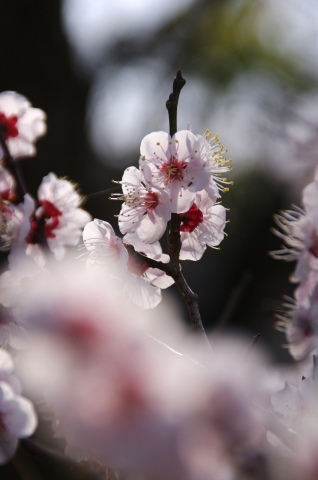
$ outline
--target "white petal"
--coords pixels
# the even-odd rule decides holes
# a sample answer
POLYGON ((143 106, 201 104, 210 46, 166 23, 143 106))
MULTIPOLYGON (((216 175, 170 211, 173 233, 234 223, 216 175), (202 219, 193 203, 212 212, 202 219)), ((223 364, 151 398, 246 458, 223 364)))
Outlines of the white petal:
POLYGON ((180 254, 180 260, 190 260, 195 261, 200 260, 204 253, 206 249, 206 244, 200 241, 199 237, 193 231, 191 234, 181 232, 181 238, 182 244, 180 254))
POLYGON ((126 195, 130 193, 131 189, 130 185, 138 189, 140 185, 141 177, 141 173, 136 167, 132 166, 133 167, 128 167, 124 172, 122 179, 122 189, 124 194, 126 195))
POLYGON ((284 389, 280 390, 271 396, 271 403, 273 407, 275 412, 281 414, 283 417, 292 418, 296 417, 300 412, 302 404, 302 400, 299 392, 297 388, 285 382, 284 389))
POLYGON ((153 243, 157 241, 161 238, 165 231, 167 226, 167 223, 171 216, 170 210, 167 206, 163 205, 159 205, 152 211, 143 216, 139 225, 136 230, 136 233, 139 237, 142 242, 147 243, 153 243))
POLYGON ((172 213, 183 213, 188 211, 191 207, 194 202, 195 198, 195 194, 185 189, 181 188, 181 184, 178 182, 171 182, 167 188, 167 192, 170 198, 170 207, 172 213))
POLYGON ((131 280, 126 284, 124 293, 126 298, 142 309, 151 309, 156 307, 160 303, 161 299, 161 293, 160 288, 155 287, 150 284, 145 278, 136 276, 132 276, 131 280))
POLYGON ((168 143, 171 142, 171 138, 169 134, 160 130, 159 132, 153 132, 149 134, 141 140, 140 152, 141 156, 140 163, 140 167, 142 167, 144 162, 143 157, 146 157, 146 159, 156 164, 159 164, 168 160, 170 160, 171 154, 171 145, 168 143))
POLYGON ((173 278, 169 276, 164 272, 161 270, 154 268, 148 268, 146 272, 146 275, 150 282, 157 287, 164 289, 170 287, 174 282, 173 278))
POLYGON ((31 107, 30 102, 23 96, 13 91, 0 92, 0 112, 5 114, 7 116, 20 116, 24 114, 27 109, 31 107))

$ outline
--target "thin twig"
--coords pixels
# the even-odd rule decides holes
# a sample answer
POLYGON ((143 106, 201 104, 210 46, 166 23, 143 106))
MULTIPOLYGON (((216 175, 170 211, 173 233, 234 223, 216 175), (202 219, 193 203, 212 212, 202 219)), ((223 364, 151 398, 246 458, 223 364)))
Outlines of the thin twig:
POLYGON ((3 151, 3 156, 2 163, 3 167, 7 169, 11 174, 14 178, 16 182, 16 193, 15 191, 16 199, 16 203, 22 202, 26 191, 23 180, 20 173, 17 162, 12 157, 8 148, 5 138, 5 134, 3 129, 0 125, 0 145, 3 151))
MULTIPOLYGON (((153 260, 141 253, 136 252, 132 246, 127 246, 130 255, 135 257, 137 261, 141 261, 150 267, 159 269, 163 271, 168 275, 172 277, 186 304, 191 322, 193 331, 202 337, 211 351, 211 347, 206 336, 200 314, 197 294, 194 293, 188 285, 182 273, 179 260, 181 246, 180 231, 180 224, 181 222, 179 214, 173 213, 170 223, 168 239, 168 250, 170 258, 169 263, 164 263, 153 260)), ((169 113, 170 135, 172 136, 176 133, 177 125, 177 111, 178 101, 181 89, 186 83, 182 76, 181 71, 178 71, 177 75, 173 83, 173 92, 170 96, 166 104, 169 113)))

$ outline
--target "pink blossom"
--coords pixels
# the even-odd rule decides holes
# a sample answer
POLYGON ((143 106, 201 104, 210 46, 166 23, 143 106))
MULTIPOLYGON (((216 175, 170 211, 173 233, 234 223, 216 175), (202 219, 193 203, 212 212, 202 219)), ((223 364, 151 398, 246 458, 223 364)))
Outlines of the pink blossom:
POLYGON ((277 324, 277 328, 285 333, 288 348, 291 355, 295 360, 301 360, 307 357, 318 345, 317 328, 318 330, 318 302, 316 298, 306 309, 304 306, 290 304, 289 309, 278 315, 279 321, 277 324))
POLYGON ((128 253, 121 239, 115 235, 115 233, 111 225, 107 222, 97 219, 86 224, 83 231, 83 241, 84 245, 88 251, 87 266, 95 268, 105 268, 113 266, 121 269, 125 269, 128 261, 128 253))
POLYGON ((284 241, 285 245, 282 249, 272 252, 273 257, 289 261, 297 260, 297 267, 291 279, 296 282, 303 282, 310 271, 318 271, 318 179, 305 187, 303 191, 302 200, 305 210, 296 207, 292 210, 287 210, 276 216, 275 220, 279 228, 274 230, 275 234, 284 241))
POLYGON ((125 171, 121 182, 123 193, 116 198, 124 200, 118 219, 119 223, 119 228, 122 234, 131 233, 136 233, 142 242, 147 243, 152 243, 158 241, 166 230, 167 223, 170 219, 171 215, 169 200, 167 193, 156 188, 145 187, 145 183, 142 175, 140 171, 134 167, 128 167, 125 171))
POLYGON ((164 189, 168 194, 171 206, 172 213, 180 213, 189 210, 194 200, 194 193, 208 186, 210 179, 210 174, 207 170, 208 159, 208 155, 204 139, 198 138, 191 132, 187 130, 183 130, 176 133, 172 138, 166 132, 154 132, 148 135, 142 140, 140 150, 141 156, 139 164, 146 181, 149 188, 155 187, 164 189))
POLYGON ((24 96, 12 91, 9 91, 0 93, 0 127, 9 150, 12 157, 16 158, 26 156, 34 155, 36 152, 34 145, 35 141, 46 133, 46 123, 45 125, 46 116, 44 112, 37 108, 33 108, 28 100, 24 96))
POLYGON ((79 208, 82 200, 74 185, 68 180, 57 178, 54 173, 50 173, 43 179, 38 191, 38 202, 39 206, 31 220, 31 229, 26 238, 26 243, 30 245, 38 244, 40 241, 39 235, 43 234, 50 249, 57 259, 61 260, 65 254, 66 250, 65 246, 74 246, 78 244, 82 234, 82 230, 85 224, 90 221, 91 217, 89 213, 84 210, 79 208))
MULTIPOLYGON (((122 287, 123 294, 126 300, 132 302, 142 308, 153 308, 159 304, 161 300, 161 293, 160 288, 166 288, 172 284, 173 280, 158 269, 150 268, 141 256, 129 255, 127 250, 121 239, 116 236, 110 224, 101 220, 96 219, 85 226, 83 234, 83 242, 88 251, 87 267, 92 268, 96 268, 101 269, 104 273, 120 280, 122 287)), ((132 244, 138 242, 138 246, 145 255, 151 258, 161 256, 161 248, 158 242, 154 244, 143 244, 136 235, 131 234, 124 236, 125 241, 132 244)))
POLYGON ((188 212, 180 214, 181 220, 181 240, 182 244, 180 254, 180 260, 199 260, 202 256, 207 246, 214 247, 220 244, 224 237, 224 230, 226 222, 226 209, 221 205, 215 205, 206 191, 196 193, 195 201, 188 212))

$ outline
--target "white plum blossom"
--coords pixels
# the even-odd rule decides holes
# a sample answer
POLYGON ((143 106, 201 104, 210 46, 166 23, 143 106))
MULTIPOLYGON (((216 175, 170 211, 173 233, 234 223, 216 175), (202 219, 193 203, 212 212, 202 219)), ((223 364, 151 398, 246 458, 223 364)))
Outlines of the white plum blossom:
POLYGON ((317 271, 318 273, 318 179, 304 187, 302 198, 302 202, 304 206, 304 210, 296 207, 292 210, 287 210, 276 216, 275 220, 279 228, 273 231, 278 237, 282 238, 286 246, 279 250, 272 252, 272 257, 288 261, 297 261, 296 270, 292 276, 291 280, 295 282, 307 282, 306 288, 309 294, 313 291, 315 284, 314 282, 318 280, 317 271), (317 275, 310 275, 313 271, 317 275), (311 283, 308 282, 311 278, 311 283))
POLYGON ((32 245, 40 243, 39 235, 43 235, 50 249, 55 256, 57 260, 61 260, 65 254, 66 250, 65 246, 75 246, 79 243, 84 225, 91 220, 91 215, 80 207, 82 199, 75 187, 69 180, 57 178, 54 173, 50 173, 44 177, 38 191, 38 207, 31 221, 31 229, 26 239, 26 243, 32 245))
POLYGON ((171 210, 167 193, 154 187, 146 187, 142 174, 136 167, 130 167, 125 170, 121 183, 124 195, 113 195, 113 197, 124 201, 118 218, 119 228, 122 234, 131 233, 136 233, 142 242, 151 243, 158 241, 166 230, 167 224, 171 217, 171 210))
MULTIPOLYGON (((281 250, 273 252, 273 256, 288 261, 292 261, 297 260, 297 266, 290 280, 298 283, 306 280, 311 271, 318 272, 318 224, 311 212, 303 212, 299 210, 291 211, 282 212, 282 214, 276 217, 276 222, 284 233, 279 232, 275 230, 276 234, 285 240, 286 247, 281 250)), ((313 289, 315 285, 313 283, 310 288, 313 289)))
POLYGON ((163 271, 157 268, 149 267, 146 261, 146 257, 165 263, 169 262, 169 256, 162 253, 161 247, 158 241, 152 244, 143 244, 136 234, 126 234, 123 239, 129 252, 132 246, 135 251, 140 252, 143 256, 136 256, 133 251, 130 253, 128 261, 128 274, 124 290, 125 296, 131 301, 139 307, 147 309, 156 307, 161 302, 161 289, 165 289, 171 286, 175 281, 163 271), (144 255, 145 260, 142 259, 144 255))
POLYGON ((92 268, 101 268, 106 274, 110 275, 114 278, 120 279, 125 299, 132 302, 138 306, 146 309, 153 308, 159 304, 161 300, 161 293, 160 288, 166 288, 172 284, 173 280, 160 270, 154 268, 150 268, 145 260, 140 256, 134 255, 134 248, 130 247, 132 250, 129 255, 129 244, 138 244, 138 249, 145 254, 145 257, 160 259, 161 252, 161 248, 158 242, 150 245, 141 243, 137 236, 131 234, 124 237, 125 242, 127 242, 126 249, 124 243, 115 234, 113 229, 109 223, 96 219, 92 222, 89 222, 85 227, 83 233, 83 242, 88 251, 87 267, 92 268))
POLYGON ((214 247, 218 246, 224 237, 224 230, 226 222, 226 209, 220 204, 215 205, 206 191, 196 193, 195 200, 188 212, 180 214, 181 220, 180 233, 182 244, 180 254, 180 260, 199 260, 205 251, 207 246, 214 247))
POLYGON ((194 201, 194 193, 207 187, 210 180, 210 174, 207 169, 209 159, 205 141, 202 137, 198 138, 191 132, 187 130, 178 131, 171 139, 169 134, 161 131, 152 133, 143 138, 140 149, 141 158, 140 156, 139 166, 147 184, 150 188, 155 187, 164 189, 168 193, 172 212, 179 213, 188 211, 194 201))
POLYGON ((28 100, 24 96, 12 91, 0 92, 0 127, 1 131, 10 153, 13 158, 34 155, 36 151, 34 144, 35 141, 46 133, 46 115, 41 109, 33 108, 28 100))
MULTIPOLYGON (((83 230, 83 241, 84 245, 88 251, 87 264, 88 268, 111 268, 112 266, 121 270, 126 268, 128 260, 128 253, 121 239, 117 237, 111 225, 107 222, 97 219, 86 224, 83 230)), ((116 270, 112 272, 114 275, 116 270)))
POLYGON ((304 358, 318 346, 318 224, 318 180, 316 179, 303 189, 302 200, 304 210, 296 207, 292 210, 282 211, 275 219, 279 229, 274 229, 274 233, 286 243, 282 249, 272 252, 272 257, 288 261, 297 261, 296 268, 291 277, 291 281, 300 283, 294 293, 295 300, 288 306, 287 313, 280 315, 279 327, 284 330, 288 343, 288 347, 291 354, 297 360, 304 358))

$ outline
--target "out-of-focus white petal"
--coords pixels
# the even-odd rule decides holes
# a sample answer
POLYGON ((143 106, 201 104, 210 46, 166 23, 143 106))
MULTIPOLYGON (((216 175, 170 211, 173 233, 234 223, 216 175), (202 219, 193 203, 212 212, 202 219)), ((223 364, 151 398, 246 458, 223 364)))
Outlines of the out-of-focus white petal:
POLYGON ((0 115, 1 123, 5 133, 5 139, 12 158, 34 155, 36 151, 34 144, 35 141, 46 133, 46 116, 44 112, 37 108, 33 108, 28 100, 23 96, 15 92, 9 91, 0 93, 0 115))

